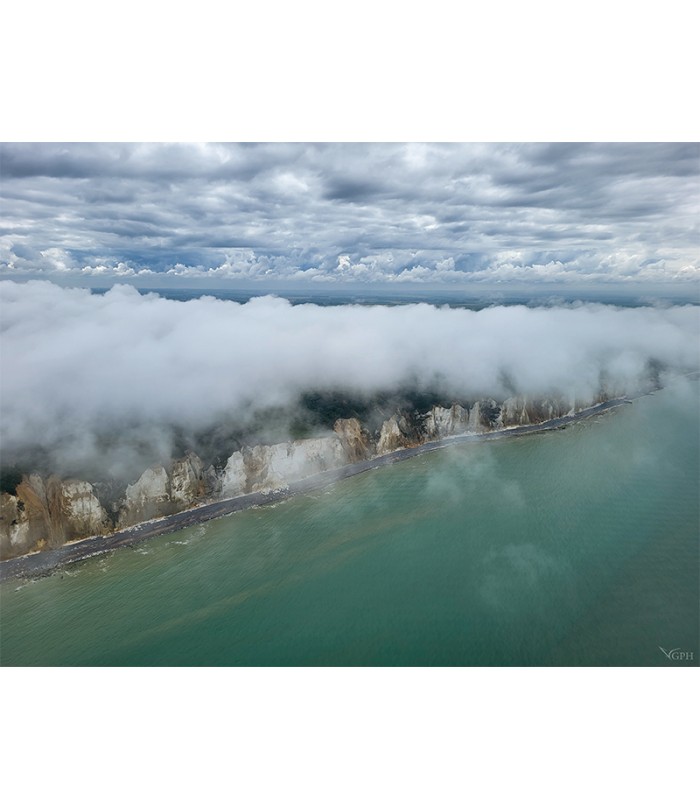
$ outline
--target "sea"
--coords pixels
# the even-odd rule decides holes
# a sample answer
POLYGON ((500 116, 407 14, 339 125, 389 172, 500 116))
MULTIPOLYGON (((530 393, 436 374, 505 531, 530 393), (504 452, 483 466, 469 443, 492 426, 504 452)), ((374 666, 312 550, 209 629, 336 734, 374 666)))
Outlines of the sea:
POLYGON ((699 654, 700 394, 697 381, 681 380, 658 392, 558 431, 446 448, 335 483, 312 494, 253 509, 71 565, 45 578, 4 582, 0 589, 0 664, 12 666, 697 666, 699 654))

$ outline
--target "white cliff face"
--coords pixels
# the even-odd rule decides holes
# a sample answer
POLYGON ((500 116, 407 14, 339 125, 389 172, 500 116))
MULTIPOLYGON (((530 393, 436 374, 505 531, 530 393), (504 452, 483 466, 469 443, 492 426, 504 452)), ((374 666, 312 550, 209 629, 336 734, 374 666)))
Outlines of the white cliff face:
POLYGON ((234 497, 244 493, 246 489, 247 474, 246 467, 243 455, 240 451, 235 451, 229 458, 221 476, 221 496, 225 498, 234 497))
POLYGON ((531 423, 529 414, 525 397, 511 397, 504 401, 502 407, 502 419, 505 426, 514 426, 527 425, 531 423))
POLYGON ((91 485, 85 481, 73 480, 62 481, 54 475, 45 481, 40 475, 29 475, 17 487, 17 495, 3 493, 0 502, 0 554, 5 558, 45 548, 57 547, 71 540, 99 534, 111 529, 107 514, 100 504, 91 485))
POLYGON ((137 482, 127 487, 123 506, 119 515, 119 526, 124 527, 168 514, 174 511, 170 502, 167 472, 163 466, 154 466, 146 469, 137 482))
POLYGON ((482 433, 486 431, 485 427, 482 423, 482 418, 480 402, 478 400, 470 410, 467 428, 467 432, 474 433, 482 433))
POLYGON ((325 471, 338 468, 347 463, 347 457, 341 442, 337 435, 293 442, 293 453, 302 473, 302 478, 325 471))
POLYGON ((255 446, 245 457, 247 476, 247 486, 249 491, 265 491, 283 487, 290 483, 295 482, 327 470, 338 468, 348 462, 340 439, 336 436, 283 443, 270 446, 255 446))
POLYGON ((34 543, 30 534, 30 524, 23 503, 19 497, 4 492, 0 498, 0 550, 3 559, 29 552, 34 543))
POLYGON ((126 500, 128 504, 142 504, 145 502, 163 501, 168 499, 168 478, 166 470, 163 466, 156 466, 147 468, 136 483, 128 486, 126 490, 126 500))
POLYGON ((428 441, 468 432, 469 428, 469 411, 458 404, 454 404, 449 408, 434 406, 425 417, 423 428, 428 441))
POLYGON ((170 500, 180 508, 188 508, 199 500, 204 494, 205 489, 203 464, 200 458, 194 453, 189 452, 184 458, 173 463, 170 481, 170 500))
POLYGON ((268 481, 270 485, 281 485, 295 479, 299 479, 308 475, 303 474, 306 458, 303 453, 299 453, 293 442, 273 445, 265 449, 267 468, 268 481))
MULTIPOLYGON (((27 550, 37 550, 58 547, 68 539, 68 534, 63 504, 61 481, 57 478, 52 476, 45 481, 39 474, 33 474, 23 478, 16 491, 17 519, 17 526, 26 521, 27 527, 20 532, 22 537, 30 546, 27 550)), ((17 533, 15 541, 21 539, 17 533)))
POLYGON ((109 522, 106 512, 95 495, 91 484, 84 481, 74 480, 62 481, 61 487, 65 513, 70 525, 71 533, 78 537, 101 533, 109 527, 109 522))
POLYGON ((392 415, 388 420, 383 423, 380 431, 380 435, 377 444, 377 455, 385 454, 410 445, 408 440, 400 426, 400 417, 396 415, 392 415))
POLYGON ((574 396, 534 400, 523 396, 509 398, 503 402, 501 417, 503 427, 536 424, 566 415, 574 415, 576 411, 590 406, 591 402, 577 401, 574 396))
POLYGON ((164 516, 184 510, 200 503, 207 495, 208 480, 201 459, 194 453, 190 452, 183 458, 173 462, 170 476, 163 465, 158 465, 148 468, 135 483, 127 486, 118 520, 118 528, 126 527, 146 520, 164 516))
POLYGON ((375 451, 371 437, 363 428, 360 422, 357 418, 350 418, 348 419, 338 419, 334 425, 334 431, 340 440, 346 455, 348 462, 352 463, 367 459, 373 456, 375 451))

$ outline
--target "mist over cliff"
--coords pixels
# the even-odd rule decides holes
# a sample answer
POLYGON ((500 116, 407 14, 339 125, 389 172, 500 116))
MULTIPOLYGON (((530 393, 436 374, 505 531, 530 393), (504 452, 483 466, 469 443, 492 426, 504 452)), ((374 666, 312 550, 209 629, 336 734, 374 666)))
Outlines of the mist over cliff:
POLYGON ((633 390, 664 373, 698 368, 699 308, 693 306, 625 309, 595 304, 540 308, 498 306, 478 311, 418 304, 390 307, 292 305, 284 299, 266 296, 241 304, 207 297, 183 302, 140 293, 130 286, 116 286, 102 296, 37 280, 23 284, 3 280, 0 284, 0 449, 3 463, 27 464, 39 459, 58 473, 83 469, 116 476, 130 476, 196 442, 216 443, 217 430, 275 438, 292 428, 306 397, 340 392, 349 399, 360 400, 408 390, 461 398, 558 395, 592 398, 602 390, 633 390))

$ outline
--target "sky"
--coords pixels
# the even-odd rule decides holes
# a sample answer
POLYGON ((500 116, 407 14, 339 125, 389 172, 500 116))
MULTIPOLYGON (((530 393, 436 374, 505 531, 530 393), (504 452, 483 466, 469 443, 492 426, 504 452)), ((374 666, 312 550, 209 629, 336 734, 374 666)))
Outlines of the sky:
POLYGON ((519 143, 336 143, 154 144, 132 143, 5 143, 0 146, 0 279, 46 279, 62 285, 108 287, 119 281, 145 288, 187 287, 289 289, 368 288, 453 289, 519 285, 533 288, 623 285, 658 285, 697 290, 700 279, 700 146, 696 143, 519 143))

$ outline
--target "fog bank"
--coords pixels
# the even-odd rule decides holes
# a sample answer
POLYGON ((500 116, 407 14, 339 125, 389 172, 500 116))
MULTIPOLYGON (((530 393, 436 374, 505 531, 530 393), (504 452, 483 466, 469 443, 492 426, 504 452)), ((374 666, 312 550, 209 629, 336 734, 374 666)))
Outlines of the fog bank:
POLYGON ((404 387, 438 390, 466 398, 562 394, 583 397, 595 395, 602 383, 632 391, 649 373, 650 367, 698 369, 699 306, 623 309, 595 304, 537 309, 498 306, 477 312, 418 304, 390 307, 292 305, 284 299, 263 296, 242 304, 207 297, 185 302, 166 300, 154 294, 143 296, 130 286, 117 286, 103 296, 38 281, 21 284, 5 280, 0 283, 0 434, 3 462, 13 461, 32 448, 40 447, 61 463, 76 465, 98 458, 113 471, 133 454, 167 457, 172 449, 172 427, 187 432, 207 429, 223 420, 249 421, 254 411, 275 407, 293 408, 303 392, 343 390, 359 396, 404 387))

